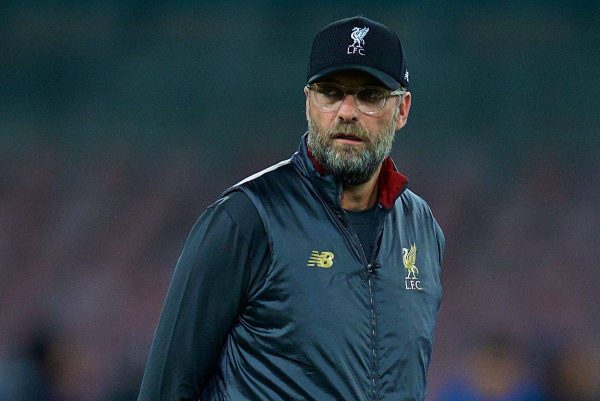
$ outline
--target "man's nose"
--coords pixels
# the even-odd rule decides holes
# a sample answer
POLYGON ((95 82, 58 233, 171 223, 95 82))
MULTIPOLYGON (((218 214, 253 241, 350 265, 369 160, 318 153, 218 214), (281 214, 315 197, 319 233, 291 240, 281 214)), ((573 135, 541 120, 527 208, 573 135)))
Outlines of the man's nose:
POLYGON ((346 94, 342 100, 342 102, 338 111, 338 119, 345 121, 356 121, 359 113, 358 106, 356 98, 353 94, 346 94))

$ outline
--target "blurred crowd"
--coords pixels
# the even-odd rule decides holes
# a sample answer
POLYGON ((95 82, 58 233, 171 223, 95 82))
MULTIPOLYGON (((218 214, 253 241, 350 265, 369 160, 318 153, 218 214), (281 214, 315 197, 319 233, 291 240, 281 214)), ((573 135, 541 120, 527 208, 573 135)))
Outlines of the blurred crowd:
MULTIPOLYGON (((37 149, 28 160, 8 157, 0 161, 2 170, 0 216, 1 270, 0 295, 0 401, 134 401, 172 270, 188 230, 202 211, 228 184, 217 166, 211 171, 199 171, 194 158, 182 150, 180 157, 159 160, 131 160, 124 152, 69 162, 52 149, 37 149)), ((426 196, 447 236, 447 249, 443 275, 444 293, 432 364, 429 401, 487 400, 600 401, 600 345, 597 335, 600 297, 597 287, 600 275, 594 264, 600 248, 592 246, 598 237, 599 219, 592 202, 600 187, 585 170, 574 174, 535 164, 523 167, 526 174, 511 183, 488 182, 479 165, 456 160, 444 171, 421 166, 417 156, 406 158, 407 175, 414 169, 414 190, 426 196), (453 180, 449 171, 462 177, 453 180)), ((239 178, 266 163, 257 159, 255 166, 235 166, 239 178)))

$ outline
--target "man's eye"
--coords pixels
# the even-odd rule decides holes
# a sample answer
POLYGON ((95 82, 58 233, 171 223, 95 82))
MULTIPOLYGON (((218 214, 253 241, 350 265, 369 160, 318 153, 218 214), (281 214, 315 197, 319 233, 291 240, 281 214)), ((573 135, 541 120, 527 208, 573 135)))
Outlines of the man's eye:
POLYGON ((372 89, 364 89, 359 91, 358 96, 360 100, 371 103, 376 103, 380 102, 384 97, 385 99, 385 93, 382 91, 380 91, 372 89))
POLYGON ((343 97, 343 95, 341 91, 339 89, 335 88, 321 88, 320 92, 324 95, 328 97, 335 98, 339 98, 343 97))

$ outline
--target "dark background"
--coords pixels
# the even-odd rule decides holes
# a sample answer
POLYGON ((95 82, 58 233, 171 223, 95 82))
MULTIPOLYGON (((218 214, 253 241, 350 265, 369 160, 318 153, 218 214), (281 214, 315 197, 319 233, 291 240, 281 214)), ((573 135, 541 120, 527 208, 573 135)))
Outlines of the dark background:
POLYGON ((4 1, 0 3, 0 400, 134 400, 169 280, 187 234, 197 217, 223 190, 248 175, 292 155, 305 128, 303 88, 312 36, 330 21, 360 14, 384 23, 396 31, 403 42, 411 76, 413 103, 408 125, 396 135, 393 156, 400 170, 410 178, 410 188, 428 201, 447 237, 443 277, 444 295, 430 372, 429 401, 442 397, 457 376, 478 384, 473 371, 489 378, 500 375, 471 355, 483 338, 500 337, 514 354, 513 375, 546 387, 548 368, 565 354, 589 356, 591 362, 574 370, 593 374, 580 380, 598 396, 600 307, 599 129, 600 5, 590 1, 471 1, 285 2, 128 1, 4 1))

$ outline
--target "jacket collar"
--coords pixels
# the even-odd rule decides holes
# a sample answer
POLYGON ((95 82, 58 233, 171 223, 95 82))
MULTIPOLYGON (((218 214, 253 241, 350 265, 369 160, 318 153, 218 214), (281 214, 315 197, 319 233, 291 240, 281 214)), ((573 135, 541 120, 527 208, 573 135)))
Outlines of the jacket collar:
MULTIPOLYGON (((342 192, 342 184, 329 172, 321 165, 317 161, 313 156, 307 146, 307 132, 302 137, 298 151, 292 156, 292 161, 317 189, 321 197, 323 197, 330 206, 336 209, 341 209, 340 203, 340 199, 342 192)), ((389 209, 393 208, 395 201, 407 187, 408 179, 398 171, 392 159, 388 156, 384 161, 381 168, 378 180, 378 204, 385 209, 389 209)))

